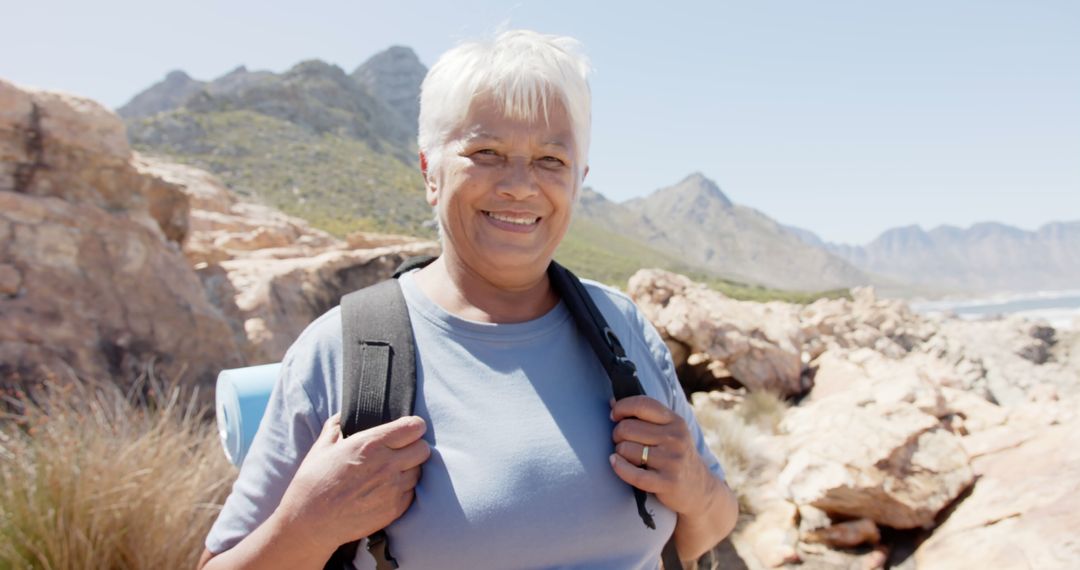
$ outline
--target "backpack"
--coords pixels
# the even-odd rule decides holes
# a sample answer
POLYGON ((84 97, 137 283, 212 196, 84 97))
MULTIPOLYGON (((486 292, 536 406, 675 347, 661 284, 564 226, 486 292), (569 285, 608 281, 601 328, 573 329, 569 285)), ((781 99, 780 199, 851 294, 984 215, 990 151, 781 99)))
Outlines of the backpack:
MULTIPOLYGON (((407 259, 395 272, 393 278, 343 296, 341 302, 344 359, 341 410, 341 430, 344 437, 411 414, 415 400, 416 375, 413 336, 406 303, 397 280, 404 273, 430 264, 436 258, 427 256, 407 259)), ((578 332, 586 339, 608 374, 615 399, 644 394, 635 366, 578 278, 566 268, 552 260, 547 272, 553 288, 571 313, 578 332)), ((377 570, 397 569, 398 565, 392 554, 386 531, 380 530, 367 538, 367 549, 375 559, 377 570)), ((360 540, 339 546, 325 565, 325 570, 354 570, 353 563, 360 540)), ((666 570, 682 569, 673 535, 664 546, 662 558, 666 570)), ((646 526, 656 529, 652 515, 646 508, 646 492, 633 488, 638 513, 646 526)))

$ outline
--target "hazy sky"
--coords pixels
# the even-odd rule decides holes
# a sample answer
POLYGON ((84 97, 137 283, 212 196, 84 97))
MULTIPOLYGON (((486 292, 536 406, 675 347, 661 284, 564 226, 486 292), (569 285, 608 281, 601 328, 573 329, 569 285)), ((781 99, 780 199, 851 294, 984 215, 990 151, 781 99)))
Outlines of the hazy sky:
POLYGON ((5 23, 0 38, 0 77, 20 83, 79 93, 116 107, 175 68, 201 79, 212 79, 239 65, 281 72, 302 59, 321 58, 350 71, 374 53, 394 44, 412 46, 426 65, 461 39, 490 34, 502 25, 576 36, 593 60, 594 121, 589 184, 616 201, 642 195, 699 171, 716 181, 734 201, 759 209, 781 222, 811 229, 829 241, 865 243, 890 226, 967 224, 994 219, 1031 230, 1050 220, 1080 220, 1080 2, 1069 0, 949 0, 889 2, 815 0, 704 2, 674 7, 656 2, 421 2, 190 0, 185 2, 2 0, 5 23))

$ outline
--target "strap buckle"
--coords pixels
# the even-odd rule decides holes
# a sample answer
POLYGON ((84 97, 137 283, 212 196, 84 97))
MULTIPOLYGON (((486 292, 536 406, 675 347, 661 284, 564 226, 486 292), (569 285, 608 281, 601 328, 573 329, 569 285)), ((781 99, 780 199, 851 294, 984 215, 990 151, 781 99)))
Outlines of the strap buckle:
POLYGON ((389 541, 385 531, 379 531, 368 537, 366 548, 376 561, 376 570, 393 570, 399 568, 399 564, 389 551, 389 541))

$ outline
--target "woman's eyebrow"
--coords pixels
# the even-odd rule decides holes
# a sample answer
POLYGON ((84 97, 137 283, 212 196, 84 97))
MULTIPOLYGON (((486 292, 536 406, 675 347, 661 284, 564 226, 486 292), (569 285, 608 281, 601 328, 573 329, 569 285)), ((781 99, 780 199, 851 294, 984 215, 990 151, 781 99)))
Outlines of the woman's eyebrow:
POLYGON ((467 135, 465 140, 468 142, 483 141, 488 141, 500 143, 503 142, 503 139, 493 134, 484 132, 474 132, 467 135))
POLYGON ((541 143, 545 146, 553 146, 558 147, 564 150, 569 150, 569 145, 568 145, 560 140, 551 140, 541 143))

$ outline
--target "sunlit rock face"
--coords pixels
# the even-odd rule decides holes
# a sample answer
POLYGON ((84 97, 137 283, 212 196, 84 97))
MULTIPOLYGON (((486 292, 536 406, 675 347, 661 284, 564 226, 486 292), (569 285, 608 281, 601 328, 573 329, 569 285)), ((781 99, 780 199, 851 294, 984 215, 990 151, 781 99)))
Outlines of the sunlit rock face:
POLYGON ((120 118, 89 99, 23 88, 0 81, 0 317, 0 362, 5 382, 33 383, 49 378, 72 375, 94 380, 127 382, 152 368, 156 374, 185 381, 210 382, 222 368, 278 360, 307 323, 337 304, 343 294, 386 278, 408 256, 437 253, 437 244, 399 236, 359 235, 343 241, 269 207, 238 201, 217 178, 204 171, 131 152, 120 118))
POLYGON ((1064 439, 1076 431, 1080 404, 1080 334, 1013 317, 980 322, 914 314, 903 302, 878 298, 872 289, 853 289, 849 298, 822 300, 806 305, 737 302, 677 274, 643 269, 629 281, 628 291, 668 344, 687 391, 704 385, 715 390, 693 394, 694 407, 708 444, 721 460, 742 507, 741 521, 728 546, 715 551, 719 560, 752 568, 784 567, 796 563, 813 568, 884 568, 915 564, 920 568, 992 567, 996 568, 1065 567, 1080 556, 1070 530, 1076 527, 1069 497, 1076 491, 1077 455, 1064 439))
POLYGON ((211 379, 221 367, 242 363, 241 352, 222 314, 206 298, 201 283, 184 258, 179 245, 188 235, 189 199, 176 185, 140 171, 128 146, 122 121, 110 111, 90 100, 64 94, 25 89, 0 80, 0 274, 3 292, 0 298, 0 360, 5 378, 32 382, 47 376, 75 374, 94 380, 131 378, 153 363, 159 373, 203 381, 211 379))

